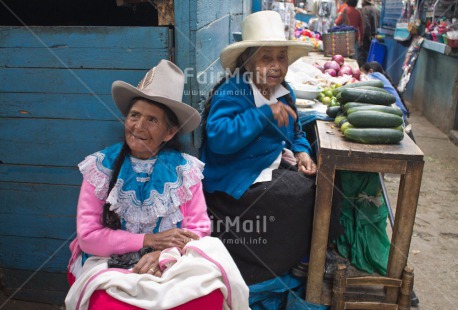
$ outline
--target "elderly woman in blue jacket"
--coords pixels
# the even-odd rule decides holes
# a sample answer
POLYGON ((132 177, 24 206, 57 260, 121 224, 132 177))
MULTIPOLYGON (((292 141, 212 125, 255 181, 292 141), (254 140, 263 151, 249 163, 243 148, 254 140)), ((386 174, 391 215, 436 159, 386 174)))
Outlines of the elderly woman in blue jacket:
POLYGON ((312 149, 298 123, 294 92, 284 79, 290 64, 302 56, 306 56, 311 47, 308 43, 286 40, 279 14, 272 11, 261 11, 246 17, 242 24, 242 41, 227 46, 220 55, 221 64, 230 74, 214 87, 207 102, 204 118, 204 145, 202 151, 202 159, 206 165, 204 171, 204 189, 213 229, 212 235, 221 238, 234 259, 250 289, 250 307, 255 310, 263 301, 269 304, 268 308, 273 310, 272 303, 283 303, 283 299, 263 300, 267 291, 286 292, 297 282, 289 273, 292 267, 309 256, 314 200, 314 178, 316 166, 312 158, 312 149))

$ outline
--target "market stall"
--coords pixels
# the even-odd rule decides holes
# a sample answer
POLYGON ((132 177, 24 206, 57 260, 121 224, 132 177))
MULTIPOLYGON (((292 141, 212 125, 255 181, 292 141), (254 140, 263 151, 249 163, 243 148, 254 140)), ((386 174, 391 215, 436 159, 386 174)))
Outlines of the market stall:
POLYGON ((384 0, 382 8, 380 33, 384 36, 383 45, 386 51, 385 59, 386 71, 396 84, 406 85, 404 97, 409 102, 432 123, 445 133, 450 134, 458 129, 458 117, 456 84, 458 80, 457 70, 452 68, 458 68, 458 48, 457 44, 458 26, 458 3, 454 0, 430 0, 418 1, 412 0, 406 1, 384 0), (409 52, 419 36, 423 41, 413 63, 405 62, 409 52), (406 84, 405 78, 410 79, 406 84))
MULTIPOLYGON (((400 280, 406 266, 421 181, 423 165, 423 153, 399 126, 403 123, 402 111, 394 105, 394 98, 383 91, 383 82, 372 80, 359 82, 359 69, 355 59, 343 58, 337 70, 350 73, 333 76, 327 70, 332 59, 319 53, 312 53, 291 65, 286 78, 297 91, 299 116, 302 126, 313 126, 316 137, 316 148, 318 171, 312 247, 309 267, 306 298, 308 302, 328 305, 332 304, 332 282, 326 281, 327 264, 325 265, 330 224, 331 205, 336 191, 344 195, 340 206, 342 214, 340 220, 345 229, 344 237, 336 241, 338 251, 352 269, 352 275, 366 275, 384 276, 400 280), (382 196, 383 188, 378 177, 378 173, 395 173, 401 175, 401 184, 399 190, 396 219, 394 223, 391 242, 385 234, 389 204, 382 196), (374 256, 386 257, 379 262, 369 259, 363 263, 371 251, 378 252, 374 256), (368 223, 369 229, 361 226, 361 222, 368 223), (301 89, 305 84, 308 92, 302 93, 301 89), (387 118, 381 122, 372 116, 387 118), (343 180, 341 185, 336 181, 338 176, 343 180), (333 98, 329 101, 325 99, 328 94, 333 98), (350 72, 343 68, 350 67, 350 72), (362 112, 362 117, 356 117, 362 112), (352 241, 348 239, 351 234, 352 241)), ((396 302, 399 292, 396 288, 389 289, 387 295, 383 291, 369 292, 363 287, 364 299, 386 300, 396 302)), ((411 284, 408 293, 404 292, 403 303, 410 303, 411 284)))

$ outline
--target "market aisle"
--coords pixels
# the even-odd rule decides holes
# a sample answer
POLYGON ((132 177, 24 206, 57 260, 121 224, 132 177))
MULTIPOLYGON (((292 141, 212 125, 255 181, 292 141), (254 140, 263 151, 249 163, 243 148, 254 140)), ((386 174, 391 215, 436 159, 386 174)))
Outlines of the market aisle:
MULTIPOLYGON (((443 133, 429 122, 423 116, 419 116, 414 109, 409 120, 412 124, 417 144, 425 155, 425 163, 420 194, 409 258, 409 264, 414 267, 415 281, 414 289, 420 301, 419 309, 454 309, 458 290, 458 226, 458 147, 449 140, 448 136, 443 133)), ((396 204, 396 196, 399 180, 398 175, 389 175, 384 179, 390 195, 390 200, 393 206, 396 204)))

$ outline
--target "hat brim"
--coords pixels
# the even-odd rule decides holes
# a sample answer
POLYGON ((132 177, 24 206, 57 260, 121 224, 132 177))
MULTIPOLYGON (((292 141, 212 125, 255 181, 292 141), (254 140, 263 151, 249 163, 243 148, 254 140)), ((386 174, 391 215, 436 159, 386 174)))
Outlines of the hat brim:
POLYGON ((298 59, 304 56, 307 56, 309 52, 313 49, 313 45, 309 43, 300 41, 291 41, 287 40, 283 41, 254 41, 246 40, 231 44, 223 49, 220 55, 220 60, 221 64, 224 69, 228 69, 232 71, 235 69, 236 63, 237 58, 249 47, 265 47, 269 46, 278 47, 288 47, 288 64, 290 65, 298 59))
POLYGON ((123 81, 115 81, 112 85, 112 97, 123 116, 127 116, 130 102, 137 97, 145 98, 155 102, 161 103, 171 109, 177 116, 180 128, 179 127, 180 132, 185 133, 193 131, 194 129, 198 127, 201 121, 201 117, 197 110, 182 102, 171 99, 161 96, 155 96, 147 95, 135 87, 123 81))

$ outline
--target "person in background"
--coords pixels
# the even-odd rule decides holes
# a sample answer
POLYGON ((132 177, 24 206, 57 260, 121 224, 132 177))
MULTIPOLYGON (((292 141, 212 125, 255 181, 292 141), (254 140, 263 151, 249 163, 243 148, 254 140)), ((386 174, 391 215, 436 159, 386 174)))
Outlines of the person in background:
POLYGON ((367 60, 368 55, 370 48, 372 39, 376 36, 377 30, 379 26, 380 16, 380 12, 373 4, 372 0, 363 0, 363 5, 361 11, 362 18, 363 24, 363 34, 362 43, 359 47, 358 52, 358 63, 361 67, 367 60))
POLYGON ((149 71, 136 87, 122 81, 115 81, 112 86, 112 96, 119 110, 126 118, 124 125, 124 141, 113 145, 86 157, 79 165, 83 177, 77 209, 77 236, 70 246, 72 254, 68 268, 68 276, 71 287, 66 298, 67 309, 161 309, 221 309, 224 303, 234 302, 230 296, 238 295, 236 303, 243 308, 248 305, 248 290, 224 246, 218 239, 207 237, 210 233, 210 222, 202 189, 203 165, 197 158, 179 151, 178 133, 192 132, 200 123, 201 117, 195 109, 181 102, 185 80, 183 72, 170 61, 162 60, 158 65, 149 71), (188 253, 188 247, 197 248, 218 263, 211 267, 208 259, 200 259, 198 254, 188 253), (224 273, 240 278, 237 283, 231 283, 233 292, 226 290, 228 277, 224 273), (222 266, 230 267, 227 271, 221 270, 220 285, 217 274, 209 271, 218 270, 222 266), (175 289, 181 294, 173 294, 175 289))
POLYGON ((348 3, 347 5, 346 0, 343 0, 341 5, 338 6, 337 14, 338 14, 342 13, 345 8, 348 7, 348 3))
POLYGON ((401 95, 393 85, 392 81, 388 74, 384 71, 382 65, 375 61, 363 64, 360 68, 362 75, 362 79, 376 79, 382 81, 384 85, 384 89, 391 93, 396 99, 395 103, 397 107, 401 109, 403 113, 403 117, 405 125, 405 130, 411 139, 415 142, 414 136, 412 131, 411 126, 407 120, 408 115, 409 117, 409 112, 401 95))
POLYGON ((270 9, 279 13, 283 22, 285 30, 285 38, 288 40, 294 38, 295 24, 296 23, 295 16, 295 8, 293 0, 275 0, 272 4, 270 9))
POLYGON ((363 23, 361 14, 356 7, 357 3, 357 0, 346 0, 347 7, 342 10, 342 11, 335 20, 335 26, 339 26, 343 25, 352 26, 357 30, 357 34, 355 36, 355 40, 361 45, 364 30, 363 29, 363 23))

